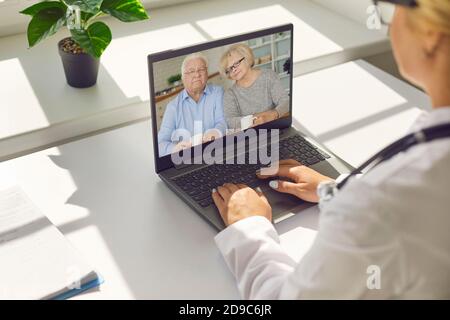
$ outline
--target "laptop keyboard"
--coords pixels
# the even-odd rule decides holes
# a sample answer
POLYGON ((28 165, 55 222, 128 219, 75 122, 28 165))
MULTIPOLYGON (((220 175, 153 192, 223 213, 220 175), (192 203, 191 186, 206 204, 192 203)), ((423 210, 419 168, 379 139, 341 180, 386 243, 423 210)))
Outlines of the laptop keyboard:
MULTIPOLYGON (((260 164, 215 164, 197 170, 175 178, 172 180, 195 201, 202 207, 207 207, 214 203, 211 196, 211 190, 228 182, 237 184, 242 183, 254 188, 263 182, 256 177, 256 171, 265 165, 260 164)), ((294 159, 306 166, 310 166, 331 157, 311 144, 299 135, 295 135, 280 141, 279 155, 280 159, 294 159)))

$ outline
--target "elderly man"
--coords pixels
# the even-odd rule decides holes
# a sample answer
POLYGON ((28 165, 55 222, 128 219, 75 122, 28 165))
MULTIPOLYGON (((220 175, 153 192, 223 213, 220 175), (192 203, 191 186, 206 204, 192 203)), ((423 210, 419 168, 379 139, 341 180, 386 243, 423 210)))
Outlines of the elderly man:
POLYGON ((159 151, 160 156, 167 155, 190 147, 194 144, 213 140, 224 135, 226 131, 226 123, 223 111, 223 90, 221 87, 207 84, 208 76, 208 61, 203 55, 196 53, 188 56, 184 59, 181 69, 182 75, 182 79, 185 89, 178 94, 177 97, 168 104, 158 133, 159 151), (188 133, 190 137, 181 139, 183 133, 188 133))

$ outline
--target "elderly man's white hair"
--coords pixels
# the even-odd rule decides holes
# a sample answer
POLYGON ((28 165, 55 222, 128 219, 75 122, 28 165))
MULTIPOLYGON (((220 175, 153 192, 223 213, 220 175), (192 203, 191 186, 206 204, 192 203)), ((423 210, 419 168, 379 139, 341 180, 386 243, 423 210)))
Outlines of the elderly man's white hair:
POLYGON ((204 62, 207 69, 208 67, 208 61, 206 57, 203 54, 199 53, 193 53, 187 56, 186 56, 182 63, 181 70, 182 78, 184 78, 185 68, 186 64, 191 60, 198 59, 202 59, 204 62))

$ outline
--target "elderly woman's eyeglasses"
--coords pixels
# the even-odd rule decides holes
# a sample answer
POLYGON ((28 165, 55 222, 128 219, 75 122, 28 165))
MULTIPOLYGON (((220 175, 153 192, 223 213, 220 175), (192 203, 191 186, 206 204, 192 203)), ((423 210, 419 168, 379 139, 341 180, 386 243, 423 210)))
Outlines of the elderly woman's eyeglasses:
POLYGON ((396 5, 400 5, 412 8, 419 6, 416 0, 372 0, 376 8, 376 13, 381 23, 388 26, 391 24, 394 16, 396 5))
POLYGON ((244 56, 243 58, 242 58, 236 62, 231 66, 225 70, 226 75, 228 75, 238 67, 245 58, 244 56))

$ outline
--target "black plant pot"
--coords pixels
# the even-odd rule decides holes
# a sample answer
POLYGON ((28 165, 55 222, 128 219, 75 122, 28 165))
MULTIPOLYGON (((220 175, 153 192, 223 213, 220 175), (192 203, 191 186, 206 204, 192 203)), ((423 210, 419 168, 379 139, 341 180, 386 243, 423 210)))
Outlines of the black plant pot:
POLYGON ((77 88, 85 88, 90 87, 96 84, 98 74, 99 64, 99 59, 95 58, 90 55, 86 53, 81 53, 75 54, 70 52, 66 52, 62 50, 61 44, 65 39, 58 42, 58 48, 62 61, 67 82, 71 86, 77 88))

